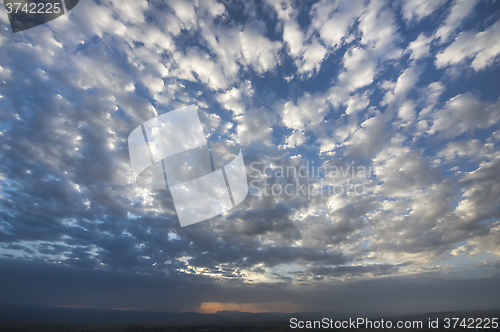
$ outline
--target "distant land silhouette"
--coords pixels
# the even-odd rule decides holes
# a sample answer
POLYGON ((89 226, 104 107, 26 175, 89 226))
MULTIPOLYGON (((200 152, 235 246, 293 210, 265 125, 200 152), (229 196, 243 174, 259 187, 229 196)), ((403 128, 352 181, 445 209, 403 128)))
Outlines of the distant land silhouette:
MULTIPOLYGON (((127 310, 87 309, 26 305, 14 305, 0 304, 0 331, 79 331, 83 332, 98 331, 151 331, 158 332, 167 331, 171 332, 180 331, 200 331, 211 332, 222 331, 226 332, 237 331, 288 331, 290 318, 295 317, 301 320, 320 320, 325 317, 337 320, 354 319, 360 317, 374 319, 382 319, 394 321, 401 320, 418 320, 425 321, 429 319, 460 318, 496 317, 500 318, 500 310, 478 310, 398 315, 389 315, 385 316, 372 314, 323 312, 283 313, 250 313, 235 311, 222 311, 212 314, 206 314, 191 312, 166 312, 127 310)), ((500 330, 500 329, 489 329, 489 331, 500 330)), ((428 331, 425 328, 419 331, 428 331)))

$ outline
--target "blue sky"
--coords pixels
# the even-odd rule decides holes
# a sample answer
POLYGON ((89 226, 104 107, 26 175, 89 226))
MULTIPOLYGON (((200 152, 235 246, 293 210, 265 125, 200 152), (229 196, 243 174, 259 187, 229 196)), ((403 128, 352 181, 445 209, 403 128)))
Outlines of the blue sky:
POLYGON ((497 308, 500 271, 500 152, 500 2, 491 0, 335 1, 230 1, 90 0, 81 2, 68 14, 44 25, 13 35, 5 11, 0 10, 0 261, 7 282, 0 286, 3 302, 65 306, 211 312, 219 310, 266 311, 302 311, 327 310, 357 312, 392 312, 497 308), (144 122, 166 112, 192 104, 197 105, 209 141, 229 140, 241 145, 252 195, 227 214, 181 229, 169 191, 151 191, 134 183, 126 141, 131 131, 144 122), (371 176, 277 176, 278 171, 312 165, 347 171, 348 167, 371 167, 377 171, 371 176), (326 193, 310 196, 295 189, 302 185, 324 189, 344 186, 347 181, 360 187, 358 194, 326 193), (293 195, 276 190, 293 183, 293 195))

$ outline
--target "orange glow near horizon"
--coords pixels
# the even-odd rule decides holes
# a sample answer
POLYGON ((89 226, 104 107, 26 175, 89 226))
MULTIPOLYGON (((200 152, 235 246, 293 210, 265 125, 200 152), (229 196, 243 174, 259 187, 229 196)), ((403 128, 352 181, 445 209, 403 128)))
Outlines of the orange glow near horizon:
POLYGON ((290 313, 299 311, 299 306, 288 302, 282 303, 277 302, 265 303, 249 303, 217 302, 203 302, 200 306, 196 308, 197 312, 206 314, 215 313, 219 311, 236 311, 254 313, 264 313, 273 312, 290 313))

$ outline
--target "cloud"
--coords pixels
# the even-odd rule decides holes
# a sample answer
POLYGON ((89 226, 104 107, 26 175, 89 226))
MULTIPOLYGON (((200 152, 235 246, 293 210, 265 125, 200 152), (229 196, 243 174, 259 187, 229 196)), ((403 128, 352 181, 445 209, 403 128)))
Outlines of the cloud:
POLYGON ((430 56, 430 45, 434 38, 432 36, 430 37, 426 37, 422 32, 417 38, 409 44, 406 53, 411 53, 410 58, 416 60, 430 56))
POLYGON ((418 82, 421 71, 418 67, 414 66, 410 66, 404 70, 398 78, 396 82, 392 85, 387 93, 384 98, 384 103, 391 104, 395 104, 406 101, 406 97, 411 90, 415 88, 417 82, 418 82))
POLYGON ((277 53, 280 46, 279 42, 273 42, 262 35, 263 26, 262 22, 254 22, 257 24, 248 26, 240 33, 241 53, 243 56, 243 65, 252 65, 255 70, 259 73, 262 73, 275 67, 278 62, 278 55, 277 53), (259 44, 258 48, 254 47, 259 44))
POLYGON ((500 120, 500 111, 499 113, 500 102, 493 104, 488 104, 481 101, 471 93, 466 93, 454 97, 447 101, 444 107, 431 115, 432 124, 428 132, 431 135, 438 134, 447 137, 454 137, 464 132, 482 128, 486 128, 496 123, 500 120))
POLYGON ((319 72, 321 64, 329 51, 315 37, 305 36, 303 31, 301 30, 297 21, 297 10, 294 10, 294 6, 290 1, 284 2, 272 0, 267 2, 276 12, 282 26, 282 38, 285 43, 287 52, 294 60, 295 65, 298 69, 299 74, 309 77, 314 73, 319 72))
MULTIPOLYGON (((379 278, 353 283, 343 283, 327 286, 303 287, 299 290, 293 290, 285 283, 256 286, 233 283, 219 285, 208 282, 206 277, 191 276, 159 275, 155 276, 73 268, 36 262, 7 261, 2 259, 1 263, 5 281, 1 287, 4 302, 22 302, 27 304, 108 308, 135 308, 145 310, 162 310, 169 311, 201 309, 208 309, 208 303, 218 303, 218 308, 252 308, 254 303, 269 303, 263 308, 274 311, 277 307, 270 305, 280 298, 285 303, 300 303, 297 311, 333 311, 341 303, 343 307, 342 313, 354 312, 365 313, 373 312, 373 306, 379 304, 378 313, 388 312, 396 314, 419 311, 423 306, 432 311, 439 311, 445 304, 450 310, 477 309, 494 309, 497 302, 495 296, 499 283, 498 277, 494 277, 468 280, 457 278, 443 279, 425 275, 406 279, 400 278, 379 278), (125 288, 138 290, 133 292, 124 292, 125 288), (385 296, 389 301, 380 302, 380 298, 385 296), (411 301, 402 299, 410 295, 411 301), (435 296, 439 296, 440 301, 435 301, 435 296), (422 286, 428 291, 422 292, 422 286), (165 301, 166 297, 172 301, 165 301)), ((379 266, 380 271, 387 268, 379 266)))
POLYGON ((297 99, 296 103, 289 101, 284 104, 280 111, 280 115, 283 125, 289 128, 301 130, 316 126, 321 121, 322 117, 321 115, 328 109, 328 104, 326 103, 326 99, 319 96, 313 96, 309 94, 305 94, 297 99))
POLYGON ((217 96, 217 100, 222 104, 225 109, 233 111, 235 115, 241 115, 246 112, 247 104, 250 103, 254 90, 250 81, 246 81, 241 83, 239 88, 234 87, 222 93, 217 96))
POLYGON ((452 35, 460 26, 465 19, 470 15, 475 7, 479 1, 475 0, 455 0, 449 14, 444 22, 438 29, 436 33, 436 39, 440 39, 442 43, 446 42, 452 35))
POLYGON ((489 143, 485 144, 478 139, 474 139, 472 140, 466 140, 458 142, 452 142, 447 144, 438 154, 438 156, 442 157, 448 162, 452 162, 458 160, 456 159, 465 158, 479 160, 485 157, 493 157, 494 153, 494 146, 489 143))
POLYGON ((359 111, 364 110, 368 107, 369 103, 369 99, 367 95, 365 94, 361 95, 357 94, 353 96, 347 101, 347 108, 345 112, 347 114, 353 114, 359 111))
POLYGON ((475 71, 483 70, 494 63, 500 53, 500 47, 496 38, 500 32, 500 20, 495 23, 484 31, 480 32, 470 31, 460 33, 458 37, 442 52, 436 56, 436 66, 440 68, 452 65, 457 64, 466 59, 473 58, 471 66, 475 71))
POLYGON ((305 135, 304 131, 296 130, 294 130, 292 134, 286 138, 285 143, 287 147, 293 148, 301 145, 305 143, 307 139, 305 135))
POLYGON ((379 59, 394 59, 399 57, 402 53, 397 44, 401 39, 396 22, 395 14, 389 6, 387 1, 383 0, 371 0, 366 10, 361 17, 359 23, 359 29, 362 33, 361 44, 365 45, 375 53, 379 59))
POLYGON ((139 23, 143 22, 145 18, 144 17, 143 13, 147 10, 148 6, 148 2, 144 0, 137 1, 133 2, 123 3, 119 1, 115 0, 111 2, 118 13, 120 18, 123 22, 132 24, 139 23))
POLYGON ((303 37, 302 32, 296 23, 292 21, 292 22, 286 24, 284 28, 283 34, 283 38, 289 48, 291 56, 299 56, 303 51, 302 46, 303 48, 303 37))
POLYGON ((373 154, 379 149, 383 134, 385 126, 384 116, 379 115, 368 119, 361 124, 361 129, 355 132, 348 144, 349 149, 353 156, 358 157, 362 156, 365 157, 369 157, 373 154))
POLYGON ((276 116, 272 113, 264 108, 260 108, 258 109, 252 109, 248 111, 242 116, 237 118, 240 123, 237 127, 236 130, 239 141, 243 146, 260 143, 271 146, 272 144, 272 136, 273 126, 277 121, 276 116))
POLYGON ((404 0, 402 7, 402 12, 405 19, 409 22, 414 20, 418 22, 423 19, 434 13, 438 9, 447 1, 445 0, 419 0, 415 1, 409 0, 404 0))
POLYGON ((349 29, 352 28, 364 11, 364 3, 355 1, 354 2, 348 1, 340 2, 342 1, 333 1, 322 0, 313 5, 310 12, 312 15, 312 22, 311 27, 318 31, 322 41, 329 47, 335 49, 341 47, 344 39, 345 43, 349 38, 349 29))
POLYGON ((223 73, 222 68, 212 61, 207 53, 195 48, 191 48, 184 54, 180 52, 174 53, 174 59, 179 67, 179 71, 177 73, 174 69, 173 73, 180 78, 187 80, 195 81, 198 79, 203 83, 209 85, 212 89, 217 90, 228 88, 228 83, 223 73), (196 77, 192 75, 196 73, 196 77))
POLYGON ((345 71, 339 74, 339 85, 349 91, 354 91, 370 84, 373 82, 376 72, 376 67, 374 62, 367 51, 360 47, 356 47, 348 51, 344 56, 344 65, 345 71))
POLYGON ((327 49, 321 45, 318 41, 313 39, 313 41, 308 46, 304 52, 303 59, 304 57, 304 63, 299 69, 299 73, 315 71, 318 72, 320 68, 321 64, 325 57, 327 53, 327 49))
POLYGON ((184 28, 187 29, 193 26, 197 25, 197 21, 194 4, 187 1, 169 1, 168 3, 174 12, 176 16, 181 23, 184 28))
POLYGON ((199 28, 203 28, 205 24, 209 23, 215 18, 221 15, 225 12, 225 8, 224 4, 213 0, 209 0, 201 2, 197 1, 167 1, 170 11, 166 14, 165 25, 167 31, 176 36, 180 34, 182 30, 195 30, 199 28))

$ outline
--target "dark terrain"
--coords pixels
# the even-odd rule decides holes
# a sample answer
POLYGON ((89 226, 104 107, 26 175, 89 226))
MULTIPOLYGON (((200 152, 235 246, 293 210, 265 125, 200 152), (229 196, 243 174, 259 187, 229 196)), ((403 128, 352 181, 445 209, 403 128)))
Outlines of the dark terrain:
MULTIPOLYGON (((455 311, 434 313, 403 315, 382 315, 316 312, 285 314, 281 313, 266 313, 220 312, 213 314, 136 311, 93 309, 79 309, 52 307, 12 305, 0 305, 0 332, 91 332, 95 331, 124 332, 252 332, 267 331, 271 332, 288 331, 312 331, 312 329, 292 329, 289 325, 290 318, 295 317, 301 320, 320 320, 325 317, 341 321, 349 318, 366 317, 373 321, 383 319, 395 322, 399 320, 406 321, 425 321, 438 318, 441 323, 446 318, 500 318, 500 310, 455 311)), ((442 326, 436 329, 430 329, 425 325, 423 329, 404 329, 408 331, 445 331, 442 326)), ((388 329, 359 329, 359 331, 384 331, 388 329)), ((446 329, 446 331, 462 331, 468 329, 460 328, 446 329)), ((331 330, 342 331, 347 329, 315 329, 325 331, 331 330)), ((500 328, 496 329, 491 328, 484 331, 500 331, 500 328)))

